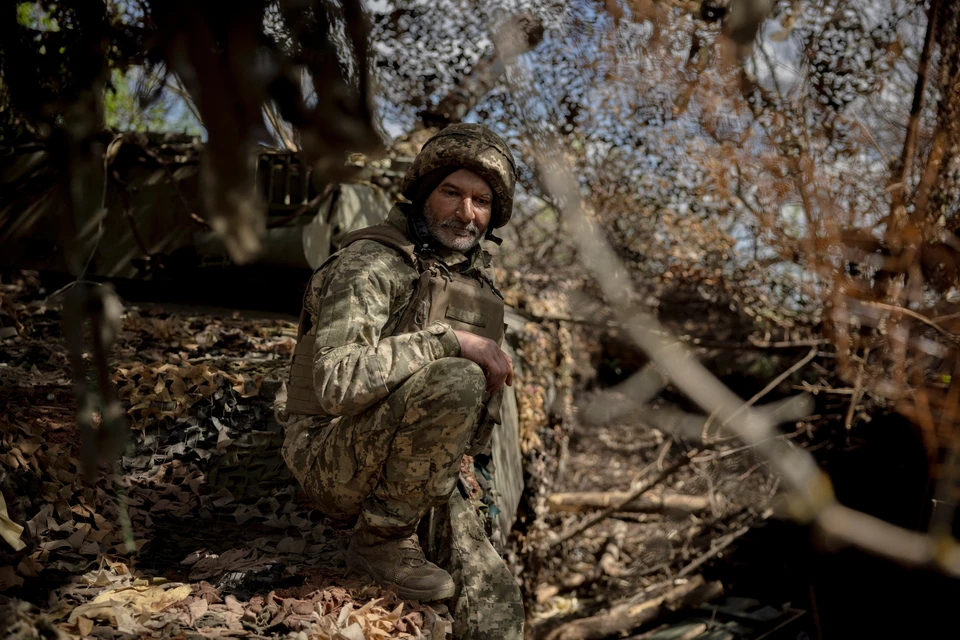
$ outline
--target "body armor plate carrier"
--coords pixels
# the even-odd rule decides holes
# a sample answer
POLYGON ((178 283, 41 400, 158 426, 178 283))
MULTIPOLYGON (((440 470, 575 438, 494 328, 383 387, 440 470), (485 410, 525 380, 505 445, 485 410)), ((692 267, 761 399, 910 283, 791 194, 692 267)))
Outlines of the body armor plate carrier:
MULTIPOLYGON (((397 250, 420 274, 411 300, 405 309, 394 332, 400 334, 423 330, 435 321, 444 321, 454 329, 467 331, 502 344, 504 333, 504 301, 500 294, 486 277, 461 274, 453 271, 437 258, 416 253, 413 243, 400 228, 386 222, 349 233, 343 240, 340 250, 359 240, 372 240, 397 250)), ((304 306, 299 322, 297 343, 292 363, 288 395, 287 412, 293 414, 329 416, 317 399, 313 381, 314 336, 316 332, 309 313, 304 306)), ((487 403, 487 417, 498 423, 500 393, 487 403)), ((334 256, 317 270, 324 268, 334 256)))

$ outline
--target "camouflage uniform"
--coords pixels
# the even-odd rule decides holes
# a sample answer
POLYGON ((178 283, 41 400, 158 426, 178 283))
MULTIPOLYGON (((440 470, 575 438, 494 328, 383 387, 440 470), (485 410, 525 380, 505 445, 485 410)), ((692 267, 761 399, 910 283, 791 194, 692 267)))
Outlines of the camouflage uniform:
POLYGON ((450 572, 459 588, 450 606, 453 615, 453 638, 460 640, 520 640, 523 636, 524 609, 520 592, 512 574, 485 534, 482 523, 473 505, 455 490, 444 508, 447 513, 439 515, 445 523, 440 538, 436 562, 450 572))
MULTIPOLYGON (((517 583, 485 535, 479 512, 457 489, 461 457, 484 447, 491 436, 485 373, 477 364, 460 357, 459 341, 450 325, 439 320, 418 331, 400 332, 401 319, 415 292, 421 274, 394 249, 374 240, 355 240, 313 275, 303 303, 314 338, 312 366, 300 365, 299 380, 312 376, 316 415, 289 415, 282 454, 307 495, 328 516, 348 523, 359 517, 358 531, 393 539, 409 536, 432 508, 439 524, 440 550, 433 557, 453 578, 457 586, 451 607, 456 619, 455 637, 474 640, 523 638, 523 607, 517 583)), ((404 193, 413 200, 421 175, 445 166, 470 168, 487 180, 496 194, 499 210, 489 229, 504 225, 511 213, 515 172, 508 150, 499 138, 478 125, 455 125, 439 135, 447 138, 416 159, 405 179, 404 193)), ((436 248, 432 254, 454 271, 492 282, 489 254, 479 247, 467 254, 436 248)), ((386 221, 407 233, 406 212, 395 206, 386 221)))
MULTIPOLYGON (((383 530, 413 530, 426 511, 446 500, 455 487, 461 457, 472 442, 480 420, 486 382, 480 366, 459 357, 459 343, 450 326, 437 321, 421 332, 392 335, 393 327, 411 296, 419 274, 394 251, 374 241, 361 241, 350 246, 313 277, 305 303, 317 328, 314 380, 321 406, 336 418, 294 416, 286 427, 285 458, 308 495, 328 517, 348 521, 363 513, 366 525, 383 530)), ((443 258, 450 266, 470 261, 465 255, 449 250, 443 258)), ((387 220, 395 225, 405 225, 405 216, 395 207, 387 220)), ((482 268, 480 252, 474 252, 472 268, 482 268)))

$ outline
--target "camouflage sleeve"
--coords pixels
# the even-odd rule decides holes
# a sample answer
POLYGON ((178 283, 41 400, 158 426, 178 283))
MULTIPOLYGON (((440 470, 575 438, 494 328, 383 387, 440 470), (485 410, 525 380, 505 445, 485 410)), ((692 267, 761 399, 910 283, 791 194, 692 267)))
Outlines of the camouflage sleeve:
POLYGON ((313 290, 317 312, 314 319, 317 327, 314 357, 314 383, 320 405, 333 416, 345 416, 360 413, 385 397, 412 375, 429 363, 441 358, 459 355, 459 343, 451 327, 443 322, 432 323, 426 330, 381 338, 382 331, 398 308, 403 306, 411 293, 414 274, 401 258, 385 247, 373 250, 348 252, 318 275, 321 281, 313 290))

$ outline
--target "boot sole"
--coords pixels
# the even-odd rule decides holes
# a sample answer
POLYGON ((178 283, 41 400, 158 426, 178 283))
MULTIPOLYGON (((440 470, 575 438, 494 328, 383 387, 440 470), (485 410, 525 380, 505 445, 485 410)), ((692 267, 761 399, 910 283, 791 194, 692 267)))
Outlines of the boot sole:
POLYGON ((346 563, 348 568, 364 572, 378 584, 383 587, 395 587, 400 598, 406 600, 417 600, 423 602, 428 602, 452 598, 456 591, 456 586, 451 579, 451 584, 447 587, 430 590, 419 590, 403 586, 387 581, 382 582, 375 579, 373 573, 364 559, 358 556, 352 556, 347 558, 346 563))

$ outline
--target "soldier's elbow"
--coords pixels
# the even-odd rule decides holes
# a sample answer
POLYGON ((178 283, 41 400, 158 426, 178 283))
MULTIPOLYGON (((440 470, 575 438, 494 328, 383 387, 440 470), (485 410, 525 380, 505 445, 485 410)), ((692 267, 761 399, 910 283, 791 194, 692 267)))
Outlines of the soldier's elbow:
POLYGON ((315 366, 314 373, 314 389, 317 400, 320 406, 328 415, 336 417, 342 416, 343 396, 327 370, 321 366, 315 366))
POLYGON ((336 417, 343 416, 347 411, 345 404, 345 395, 334 385, 326 384, 322 384, 320 380, 316 380, 315 388, 318 402, 323 410, 331 416, 336 417))

